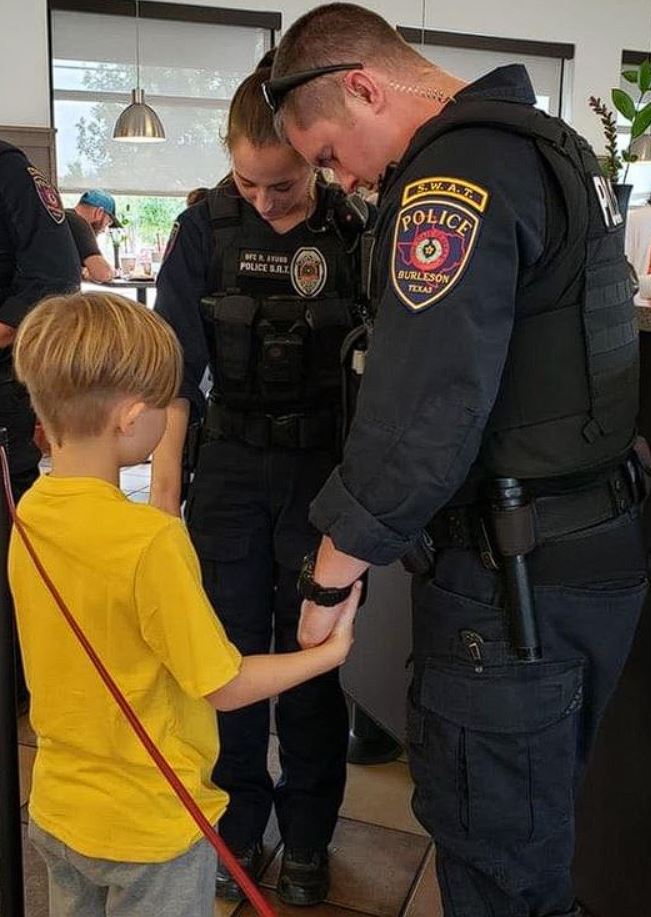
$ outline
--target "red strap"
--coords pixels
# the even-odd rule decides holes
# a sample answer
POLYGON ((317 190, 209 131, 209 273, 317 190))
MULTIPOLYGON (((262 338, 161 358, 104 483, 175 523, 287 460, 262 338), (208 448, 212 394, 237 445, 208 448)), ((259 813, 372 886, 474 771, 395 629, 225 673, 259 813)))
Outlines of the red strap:
POLYGON ((95 667, 99 675, 119 706, 143 745, 184 806, 246 895, 260 917, 276 917, 276 913, 205 816, 163 755, 156 746, 135 712, 111 676, 70 611, 39 559, 16 512, 11 487, 6 450, 0 444, 0 461, 2 465, 2 478, 9 511, 15 526, 37 570, 69 625, 95 667))

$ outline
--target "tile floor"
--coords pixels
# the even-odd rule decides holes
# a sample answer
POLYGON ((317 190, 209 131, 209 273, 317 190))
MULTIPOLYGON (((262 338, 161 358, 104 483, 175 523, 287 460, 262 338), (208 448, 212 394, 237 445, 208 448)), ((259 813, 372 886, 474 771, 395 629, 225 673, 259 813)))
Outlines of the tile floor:
MULTIPOLYGON (((373 917, 443 917, 434 872, 432 846, 420 827, 410 815, 409 804, 411 785, 407 764, 401 760, 389 764, 364 767, 349 764, 349 780, 339 820, 331 846, 332 883, 327 903, 307 911, 282 905, 273 892, 278 872, 281 850, 277 826, 272 820, 265 837, 265 865, 261 880, 263 890, 281 917, 301 914, 305 917, 343 917, 361 914, 373 917)), ((26 917, 47 917, 47 879, 43 864, 24 836, 26 917)), ((26 824, 32 766, 35 755, 34 738, 26 717, 22 717, 19 726, 22 817, 26 824)), ((215 917, 248 917, 255 913, 249 905, 215 902, 215 917)), ((271 774, 278 775, 277 739, 272 735, 269 756, 271 774)))
MULTIPOLYGON (((327 903, 307 911, 282 905, 273 892, 278 871, 281 851, 278 829, 273 820, 265 836, 265 865, 260 884, 280 916, 299 915, 305 917, 351 917, 361 914, 373 917, 443 917, 434 870, 432 846, 410 811, 411 781, 406 761, 400 760, 388 764, 363 767, 349 764, 347 789, 331 848, 332 883, 327 903)), ((47 917, 47 880, 44 866, 25 838, 24 861, 25 865, 26 917, 47 917)), ((26 823, 32 768, 35 755, 34 738, 26 716, 19 723, 22 820, 26 823)), ((149 466, 145 464, 126 469, 121 474, 121 489, 135 502, 147 502, 149 487, 149 466)), ((254 913, 248 904, 228 904, 216 902, 215 917, 248 917, 254 913)), ((270 771, 275 777, 279 770, 276 737, 272 735, 269 756, 270 771)))

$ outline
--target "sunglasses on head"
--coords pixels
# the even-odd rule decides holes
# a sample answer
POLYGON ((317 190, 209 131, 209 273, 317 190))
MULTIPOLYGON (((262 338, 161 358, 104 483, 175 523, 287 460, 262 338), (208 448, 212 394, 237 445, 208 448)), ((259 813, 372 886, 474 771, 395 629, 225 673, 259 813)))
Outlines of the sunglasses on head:
POLYGON ((336 72, 363 69, 363 63, 355 62, 330 65, 290 74, 266 81, 262 85, 262 91, 265 99, 274 114, 279 111, 287 95, 296 88, 324 75, 336 72))

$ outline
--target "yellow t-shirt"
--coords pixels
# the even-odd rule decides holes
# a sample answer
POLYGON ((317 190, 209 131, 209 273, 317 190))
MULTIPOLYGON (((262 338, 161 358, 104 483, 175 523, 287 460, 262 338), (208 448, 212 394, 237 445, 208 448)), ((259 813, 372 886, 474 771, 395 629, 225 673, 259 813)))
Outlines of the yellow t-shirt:
MULTIPOLYGON (((241 654, 230 644, 202 588, 198 561, 181 521, 152 507, 131 503, 117 488, 96 478, 60 478, 43 475, 21 499, 18 510, 42 564, 98 654, 152 737, 208 819, 214 824, 225 810, 229 796, 211 783, 211 772, 218 753, 217 718, 204 696, 222 687, 238 673, 241 654)), ((8 566, 28 684, 32 696, 31 719, 38 741, 29 812, 39 826, 84 856, 130 862, 161 862, 181 854, 200 837, 200 831, 149 757, 71 630, 30 560, 18 533, 12 533, 8 566)))

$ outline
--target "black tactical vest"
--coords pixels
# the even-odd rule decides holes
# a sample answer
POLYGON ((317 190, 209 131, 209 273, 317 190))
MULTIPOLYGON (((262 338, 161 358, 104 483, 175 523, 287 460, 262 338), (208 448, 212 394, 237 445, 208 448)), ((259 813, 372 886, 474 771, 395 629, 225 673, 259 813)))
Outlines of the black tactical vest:
POLYGON ((634 436, 638 402, 638 335, 629 274, 624 252, 624 223, 611 188, 587 142, 563 122, 524 104, 459 99, 419 133, 419 143, 409 151, 409 162, 437 138, 450 131, 475 125, 513 132, 533 140, 542 161, 547 193, 547 247, 537 264, 521 273, 516 298, 516 319, 498 396, 484 433, 482 447, 469 481, 477 482, 495 476, 541 479, 588 472, 611 466, 628 451, 634 436))
POLYGON ((318 184, 317 208, 309 221, 282 235, 266 225, 239 195, 232 181, 227 180, 211 191, 207 201, 215 242, 209 280, 210 295, 202 299, 202 315, 206 328, 214 386, 211 397, 233 411, 279 414, 308 413, 327 407, 339 412, 341 384, 340 350, 344 338, 358 320, 355 307, 360 285, 357 253, 358 231, 351 237, 335 229, 331 214, 332 194, 318 184))

